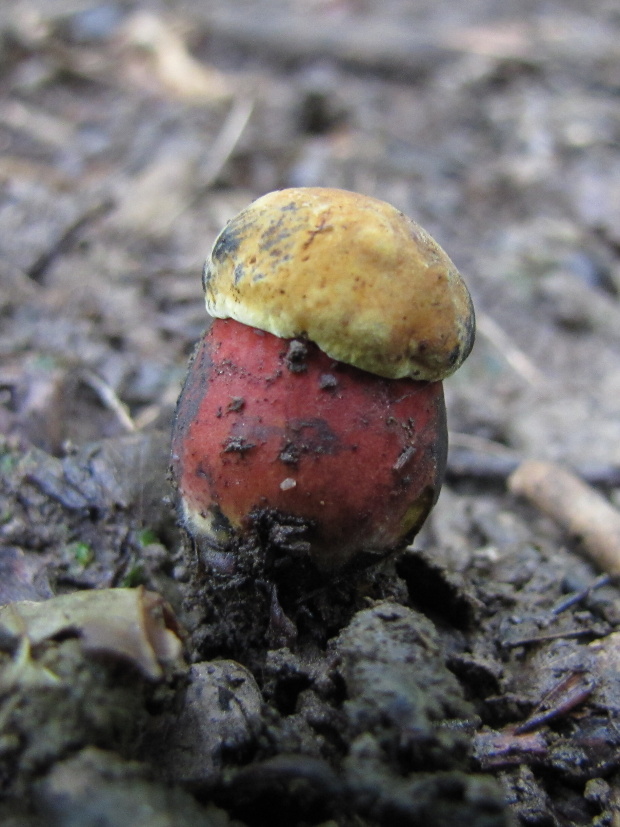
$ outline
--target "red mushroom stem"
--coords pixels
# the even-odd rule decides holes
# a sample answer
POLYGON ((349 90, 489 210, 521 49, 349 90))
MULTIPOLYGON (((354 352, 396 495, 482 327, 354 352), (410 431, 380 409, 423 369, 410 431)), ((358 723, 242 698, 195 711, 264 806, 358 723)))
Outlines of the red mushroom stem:
POLYGON ((216 320, 198 345, 179 401, 172 445, 173 474, 177 481, 185 526, 196 540, 214 551, 233 551, 238 538, 251 532, 265 513, 274 513, 293 528, 290 553, 306 553, 320 571, 339 569, 361 552, 384 553, 404 546, 416 534, 440 494, 448 445, 442 383, 387 379, 333 360, 311 342, 283 339, 232 320, 216 320))

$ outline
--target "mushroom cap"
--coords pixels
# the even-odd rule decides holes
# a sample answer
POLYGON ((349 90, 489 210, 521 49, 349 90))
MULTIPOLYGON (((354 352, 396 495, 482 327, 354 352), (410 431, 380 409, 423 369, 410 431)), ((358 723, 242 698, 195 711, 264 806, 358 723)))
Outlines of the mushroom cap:
POLYGON ((465 283, 446 253, 418 224, 387 203, 368 196, 332 188, 290 188, 269 193, 251 204, 228 223, 216 240, 205 266, 203 278, 207 311, 216 318, 229 318, 284 338, 308 338, 329 357, 384 377, 437 381, 456 371, 472 349, 475 326, 473 305, 465 283))

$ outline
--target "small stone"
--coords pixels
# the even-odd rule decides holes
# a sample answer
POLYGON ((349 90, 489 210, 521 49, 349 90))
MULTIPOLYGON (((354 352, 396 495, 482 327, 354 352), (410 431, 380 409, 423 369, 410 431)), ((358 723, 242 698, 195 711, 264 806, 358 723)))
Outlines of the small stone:
POLYGON ((259 689, 251 673, 235 661, 222 660, 194 664, 189 671, 189 682, 181 711, 168 726, 164 750, 157 760, 169 781, 180 783, 209 783, 218 778, 224 763, 224 754, 232 759, 235 753, 247 751, 259 730, 262 702, 259 689))

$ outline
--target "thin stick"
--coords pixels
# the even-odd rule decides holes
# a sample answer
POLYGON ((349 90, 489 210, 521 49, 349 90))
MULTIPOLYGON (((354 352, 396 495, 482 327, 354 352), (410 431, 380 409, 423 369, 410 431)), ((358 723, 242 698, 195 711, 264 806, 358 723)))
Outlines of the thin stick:
POLYGON ((608 574, 603 574, 594 579, 588 586, 577 592, 570 594, 555 605, 552 610, 552 615, 557 615, 577 604, 590 597, 595 590, 614 582, 614 578, 608 574))
POLYGON ((255 105, 255 99, 243 97, 236 100, 212 145, 200 185, 199 191, 193 194, 174 215, 170 216, 167 223, 170 226, 197 203, 205 192, 214 184, 218 176, 233 153, 247 126, 255 105))
POLYGON ((553 519, 572 536, 581 541, 585 551, 602 571, 614 576, 620 574, 620 513, 602 496, 565 468, 554 463, 526 459, 509 478, 508 485, 512 492, 526 498, 539 509, 553 519))
POLYGON ((206 190, 212 185, 229 159, 243 134, 253 111, 255 104, 254 98, 242 97, 235 101, 221 129, 212 145, 204 174, 204 179, 201 183, 201 189, 206 190))
MULTIPOLYGON (((503 483, 517 468, 523 460, 518 452, 496 441, 461 432, 450 432, 449 437, 450 452, 448 457, 447 474, 448 478, 453 480, 466 479, 503 483)), ((583 480, 591 485, 607 488, 620 487, 620 465, 592 463, 587 463, 572 466, 572 470, 583 480)))
POLYGON ((48 270, 57 257, 64 253, 74 245, 83 229, 108 213, 113 208, 113 202, 107 198, 87 206, 79 216, 65 228, 60 238, 56 240, 50 248, 43 252, 39 259, 32 264, 27 273, 31 280, 39 284, 43 283, 48 270))
POLYGON ((115 415, 120 424, 129 434, 136 430, 136 426, 130 415, 127 407, 119 398, 111 386, 100 377, 88 369, 84 369, 79 372, 79 379, 95 392, 102 404, 115 415))
POLYGON ((477 331, 487 339, 500 353, 513 370, 530 384, 534 386, 544 384, 545 376, 525 353, 517 347, 513 341, 497 323, 489 315, 477 310, 476 315, 477 331))

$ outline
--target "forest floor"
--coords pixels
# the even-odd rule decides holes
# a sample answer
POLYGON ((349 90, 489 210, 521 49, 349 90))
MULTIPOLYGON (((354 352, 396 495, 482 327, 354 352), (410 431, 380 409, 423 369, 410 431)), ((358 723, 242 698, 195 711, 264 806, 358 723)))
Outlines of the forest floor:
POLYGON ((71 0, 17 0, 0 7, 0 605, 0 769, 0 822, 11 827, 158 825, 485 825, 620 825, 620 608, 617 513, 591 507, 592 490, 613 510, 620 504, 620 14, 613 0, 535 2, 362 0, 212 0, 208 3, 71 0), (284 620, 264 578, 204 576, 177 525, 173 487, 168 477, 170 427, 189 356, 207 324, 199 276, 212 243, 224 223, 260 194, 282 187, 322 185, 356 190, 390 202, 424 226, 450 254, 472 290, 478 318, 477 343, 467 363, 445 385, 451 443, 447 478, 439 502, 413 546, 398 558, 283 599, 284 620), (544 486, 525 499, 510 476, 527 459, 548 461, 544 486), (585 499, 563 489, 563 468, 572 469, 590 488, 585 499))

